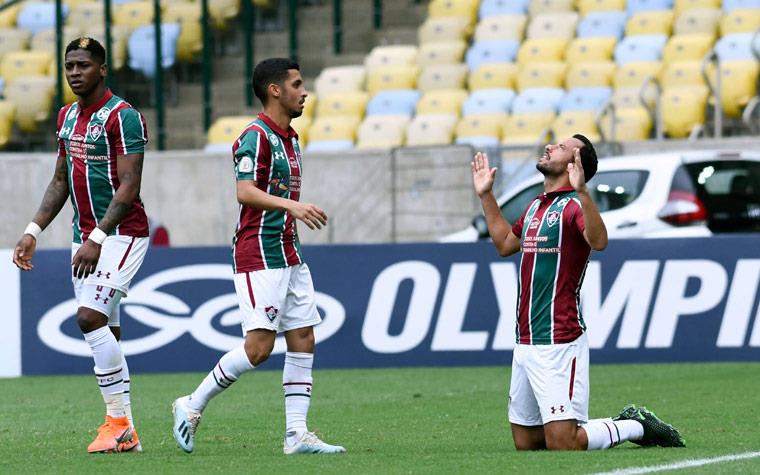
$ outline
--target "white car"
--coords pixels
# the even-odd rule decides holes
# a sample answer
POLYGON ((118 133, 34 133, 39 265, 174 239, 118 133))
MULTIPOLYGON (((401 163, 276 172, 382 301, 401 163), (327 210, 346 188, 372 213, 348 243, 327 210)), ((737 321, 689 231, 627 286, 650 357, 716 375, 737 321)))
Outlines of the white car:
MULTIPOLYGON (((589 183, 589 188, 605 222, 610 238, 710 236, 715 232, 760 232, 760 152, 699 151, 615 157, 600 159, 597 173, 589 183)), ((534 176, 512 187, 497 200, 507 220, 512 224, 521 216, 530 202, 543 191, 543 177, 537 171, 534 176)), ((440 242, 467 242, 487 238, 488 232, 484 217, 479 214, 467 228, 441 238, 440 242)))

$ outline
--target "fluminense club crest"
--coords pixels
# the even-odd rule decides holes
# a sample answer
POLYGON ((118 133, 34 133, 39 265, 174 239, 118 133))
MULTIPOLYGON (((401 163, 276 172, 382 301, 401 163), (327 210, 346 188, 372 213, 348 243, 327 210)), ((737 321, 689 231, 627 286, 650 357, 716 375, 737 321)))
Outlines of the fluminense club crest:
POLYGON ((98 138, 102 135, 103 131, 103 126, 100 124, 92 124, 88 126, 88 133, 93 140, 98 140, 98 138))
POLYGON ((547 221, 549 226, 552 227, 558 222, 560 215, 561 214, 557 211, 552 211, 547 214, 547 221))
POLYGON ((267 306, 265 309, 265 313, 270 322, 275 322, 273 321, 277 318, 279 311, 279 309, 275 307, 271 306, 267 306))

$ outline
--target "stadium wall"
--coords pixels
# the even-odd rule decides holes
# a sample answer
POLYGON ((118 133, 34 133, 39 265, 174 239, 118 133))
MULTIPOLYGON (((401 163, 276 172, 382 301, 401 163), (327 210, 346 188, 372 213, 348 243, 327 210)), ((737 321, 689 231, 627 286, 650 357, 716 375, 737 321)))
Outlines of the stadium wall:
MULTIPOLYGON (((304 252, 314 278, 318 307, 325 320, 316 328, 318 368, 472 365, 509 365, 513 345, 518 256, 501 260, 488 242, 456 244, 405 244, 305 246, 304 252)), ((594 363, 627 362, 756 361, 760 358, 760 309, 757 304, 760 281, 760 249, 754 236, 725 236, 708 238, 613 241, 603 253, 592 253, 581 296, 594 363)), ((208 370, 224 352, 242 343, 228 247, 151 249, 121 308, 123 345, 133 373, 208 370)), ((10 251, 0 251, 0 277, 3 307, 3 331, 0 335, 0 376, 90 373, 93 361, 75 322, 76 307, 70 280, 70 251, 45 249, 36 254, 34 272, 21 272, 11 264, 10 251)), ((284 340, 279 336, 272 359, 264 366, 275 370, 283 365, 284 340)))

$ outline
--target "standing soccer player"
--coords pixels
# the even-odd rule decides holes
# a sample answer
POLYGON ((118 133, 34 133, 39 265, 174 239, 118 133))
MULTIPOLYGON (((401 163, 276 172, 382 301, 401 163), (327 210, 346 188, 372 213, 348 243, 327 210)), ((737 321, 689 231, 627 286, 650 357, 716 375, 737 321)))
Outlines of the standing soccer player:
POLYGON ((481 153, 475 155, 472 166, 474 188, 481 200, 491 239, 501 256, 508 256, 522 250, 520 268, 515 350, 513 356, 508 411, 515 447, 519 450, 582 450, 605 449, 626 441, 644 445, 683 447, 684 442, 677 430, 662 421, 644 407, 628 406, 615 418, 588 420, 589 380, 589 349, 579 303, 580 288, 591 250, 603 251, 608 241, 606 228, 586 185, 597 170, 597 158, 593 146, 585 136, 577 134, 555 145, 547 145, 536 166, 544 176, 544 193, 533 200, 517 223, 510 225, 502 215, 492 192, 496 169, 489 167, 488 157, 481 153))
POLYGON ((30 272, 38 236, 59 213, 66 200, 70 198, 74 210, 72 254, 72 280, 78 305, 77 322, 93 353, 95 375, 106 405, 106 421, 98 429, 98 435, 88 448, 90 453, 101 452, 143 451, 132 421, 129 393, 129 372, 120 344, 119 302, 127 293, 131 280, 142 264, 148 245, 148 221, 139 194, 147 133, 143 117, 124 100, 112 94, 104 85, 107 72, 105 49, 96 40, 84 37, 70 42, 65 51, 65 77, 79 100, 60 109, 57 120, 58 156, 53 178, 48 186, 38 210, 15 248, 13 262, 23 270, 30 272))
POLYGON ((234 282, 242 316, 243 344, 225 354, 192 394, 176 399, 173 405, 174 422, 173 435, 180 447, 188 453, 193 451, 195 433, 203 411, 211 399, 232 385, 243 374, 261 365, 272 352, 277 332, 284 332, 287 345, 283 374, 286 420, 286 429, 283 449, 285 454, 346 452, 344 447, 326 444, 307 428, 307 417, 312 391, 312 370, 314 347, 313 327, 322 321, 317 311, 310 272, 302 257, 296 226, 297 218, 314 230, 327 224, 327 214, 316 205, 300 202, 302 166, 297 134, 290 126, 291 120, 302 114, 306 93, 298 64, 288 59, 272 58, 258 63, 253 74, 253 87, 265 110, 244 130, 233 146, 233 160, 240 216, 233 240, 233 260, 234 282))

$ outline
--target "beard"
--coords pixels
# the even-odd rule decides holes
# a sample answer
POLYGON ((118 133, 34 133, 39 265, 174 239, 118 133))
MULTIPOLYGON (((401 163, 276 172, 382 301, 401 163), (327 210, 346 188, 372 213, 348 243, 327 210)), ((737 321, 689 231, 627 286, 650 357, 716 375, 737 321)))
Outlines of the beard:
POLYGON ((536 170, 540 172, 542 175, 546 176, 549 171, 545 164, 538 162, 535 166, 536 170))
POLYGON ((289 114, 291 119, 294 119, 300 117, 303 113, 303 109, 299 110, 291 110, 289 114))

